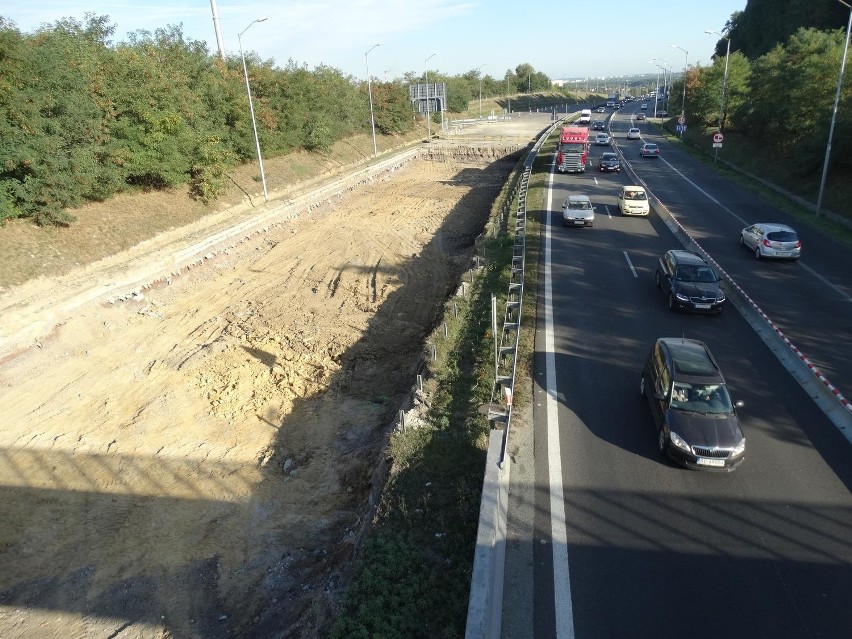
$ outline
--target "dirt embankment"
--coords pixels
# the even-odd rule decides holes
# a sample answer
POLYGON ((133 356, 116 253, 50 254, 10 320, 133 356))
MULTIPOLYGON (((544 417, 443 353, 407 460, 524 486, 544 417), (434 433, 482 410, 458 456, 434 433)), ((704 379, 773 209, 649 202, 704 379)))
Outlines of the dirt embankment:
POLYGON ((165 285, 125 302, 83 305, 36 347, 2 363, 0 374, 0 634, 7 639, 91 637, 321 637, 329 624, 339 582, 364 523, 371 480, 388 426, 420 363, 423 339, 470 260, 472 247, 514 162, 478 157, 449 157, 411 162, 386 180, 378 180, 255 237, 165 285))

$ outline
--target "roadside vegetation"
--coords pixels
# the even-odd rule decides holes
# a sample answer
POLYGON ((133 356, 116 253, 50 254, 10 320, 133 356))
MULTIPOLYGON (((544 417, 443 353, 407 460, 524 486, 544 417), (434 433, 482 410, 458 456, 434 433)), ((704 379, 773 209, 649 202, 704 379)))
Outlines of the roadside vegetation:
MULTIPOLYGON (((181 26, 131 33, 127 41, 113 44, 114 27, 107 17, 87 13, 83 21, 67 17, 27 35, 0 15, 0 221, 25 217, 42 226, 71 224, 75 221, 74 209, 91 202, 101 202, 125 192, 151 192, 189 186, 189 196, 205 204, 213 203, 227 190, 234 167, 255 161, 256 149, 241 57, 232 55, 223 60, 207 51, 206 43, 185 38, 181 26)), ((327 155, 337 142, 371 130, 367 82, 325 65, 309 70, 290 59, 283 68, 248 51, 246 58, 261 146, 266 160, 302 150, 327 155)), ((474 71, 457 77, 430 72, 430 82, 448 82, 448 110, 463 112, 481 85, 491 96, 550 89, 550 78, 523 63, 499 81, 474 71)), ((375 128, 381 136, 405 135, 415 127, 407 84, 423 79, 412 72, 402 80, 372 82, 375 128)))
MULTIPOLYGON (((684 103, 688 126, 683 140, 712 153, 711 137, 721 128, 725 140, 718 156, 813 203, 817 200, 846 36, 844 28, 849 12, 836 2, 794 0, 780 16, 775 3, 751 2, 745 11, 734 13, 724 29, 712 66, 687 68, 685 103, 683 97, 683 79, 673 82, 668 103, 669 119, 667 124, 671 130, 684 103), (767 31, 777 37, 777 41, 767 40, 767 31), (730 38, 731 54, 726 57, 728 43, 725 38, 730 38), (726 95, 722 102, 723 83, 726 95)), ((852 219, 852 66, 847 64, 837 113, 823 207, 852 219)))

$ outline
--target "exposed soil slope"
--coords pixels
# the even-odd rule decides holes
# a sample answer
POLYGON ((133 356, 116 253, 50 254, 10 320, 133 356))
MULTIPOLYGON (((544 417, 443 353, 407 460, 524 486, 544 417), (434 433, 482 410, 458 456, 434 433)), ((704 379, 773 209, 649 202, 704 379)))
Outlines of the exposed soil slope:
POLYGON ((6 359, 0 367, 0 631, 4 639, 59 637, 268 637, 272 627, 283 636, 321 636, 341 568, 345 568, 364 520, 371 483, 389 421, 409 388, 421 358, 423 336, 432 328, 445 298, 469 263, 473 242, 483 227, 492 201, 513 166, 511 161, 473 158, 410 162, 390 179, 375 181, 299 217, 285 222, 134 300, 83 305, 36 347, 6 359))

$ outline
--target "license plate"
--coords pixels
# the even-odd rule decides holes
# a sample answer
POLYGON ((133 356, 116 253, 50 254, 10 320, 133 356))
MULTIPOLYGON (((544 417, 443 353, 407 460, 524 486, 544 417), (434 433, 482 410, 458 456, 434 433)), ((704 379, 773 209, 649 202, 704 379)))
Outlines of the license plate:
POLYGON ((697 458, 696 464, 701 466, 718 467, 724 467, 726 461, 722 459, 706 458, 697 458))
POLYGON ((791 252, 787 251, 776 251, 776 254, 779 256, 789 256, 791 252))
POLYGON ((708 304, 695 304, 695 308, 698 309, 710 309, 712 305, 708 304))
POLYGON ((575 220, 574 223, 576 225, 584 225, 585 223, 585 221, 583 220, 575 220))

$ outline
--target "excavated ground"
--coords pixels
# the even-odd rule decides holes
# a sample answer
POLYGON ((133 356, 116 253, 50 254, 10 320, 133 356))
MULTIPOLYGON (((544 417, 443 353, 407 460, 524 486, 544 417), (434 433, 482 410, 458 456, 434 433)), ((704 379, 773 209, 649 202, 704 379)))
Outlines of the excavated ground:
MULTIPOLYGON (((67 313, 49 335, 0 363, 0 632, 4 639, 96 637, 314 637, 326 633, 339 588, 365 522, 374 475, 392 417, 410 387, 422 357, 424 337, 434 325, 444 301, 470 263, 474 241, 515 162, 485 149, 481 156, 412 161, 386 179, 376 180, 300 216, 280 223, 174 279, 125 301, 88 303, 67 313)), ((15 319, 39 323, 45 300, 67 298, 74 281, 65 277, 53 290, 40 285, 38 305, 15 307, 15 319)))

